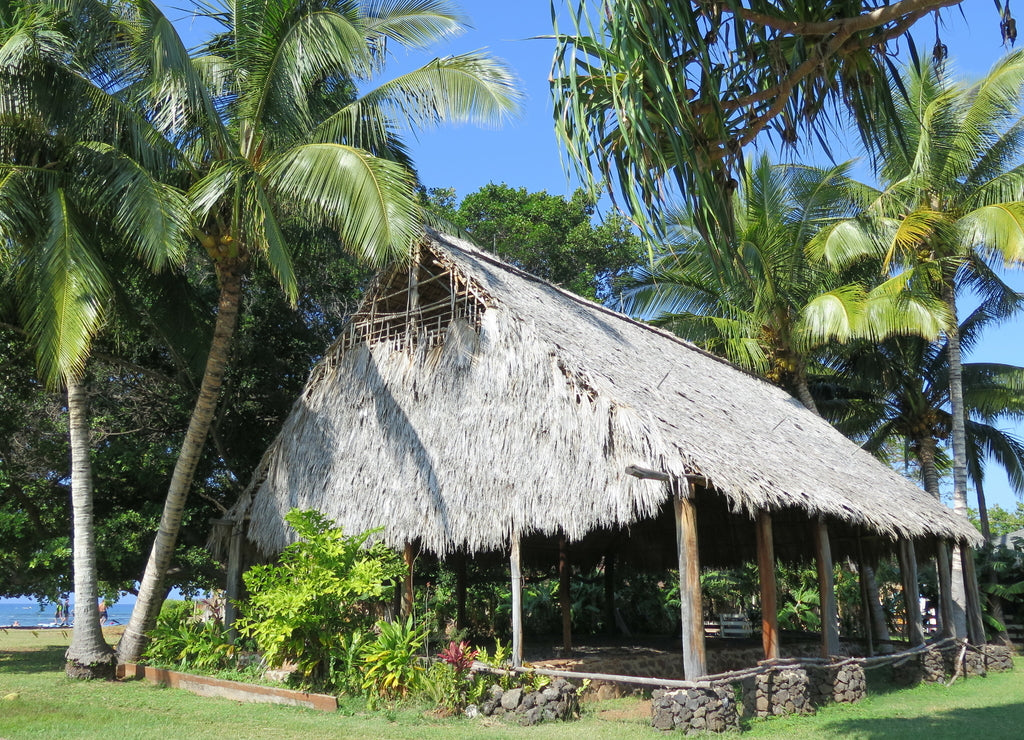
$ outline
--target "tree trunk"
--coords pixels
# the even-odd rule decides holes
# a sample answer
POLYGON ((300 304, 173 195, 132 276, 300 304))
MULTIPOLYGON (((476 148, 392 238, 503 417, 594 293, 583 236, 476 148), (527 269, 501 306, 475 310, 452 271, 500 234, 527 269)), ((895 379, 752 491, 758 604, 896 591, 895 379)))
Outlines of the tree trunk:
POLYGON ((893 649, 884 610, 879 598, 879 590, 874 570, 868 563, 862 563, 858 574, 863 579, 868 597, 868 605, 870 613, 867 617, 871 621, 872 633, 878 646, 879 652, 883 654, 892 653, 893 649))
POLYGON ((138 597, 129 622, 117 648, 118 659, 122 662, 137 662, 148 640, 147 634, 155 625, 163 600, 163 581, 173 556, 188 494, 214 416, 238 318, 244 262, 237 259, 219 264, 220 293, 217 318, 202 384, 173 473, 160 523, 140 586, 138 597))
POLYGON ((99 619, 96 559, 93 512, 93 493, 86 391, 79 378, 68 380, 69 435, 71 452, 71 493, 73 516, 73 573, 75 597, 75 622, 70 645, 65 655, 67 677, 114 679, 116 664, 114 652, 104 639, 99 619))
MULTIPOLYGON (((954 511, 967 521, 967 500, 966 493, 967 483, 965 409, 963 397, 961 350, 956 301, 952 281, 948 279, 943 286, 943 298, 951 314, 950 327, 946 330, 949 371, 949 390, 951 410, 951 441, 953 461, 953 493, 954 511)), ((961 638, 967 635, 968 598, 959 546, 954 545, 951 566, 952 597, 954 604, 954 621, 957 637, 961 638)))
MULTIPOLYGON (((958 619, 956 614, 957 608, 950 592, 951 568, 948 550, 941 541, 937 545, 936 559, 937 577, 939 593, 939 615, 941 632, 945 637, 959 636, 966 637, 966 615, 961 610, 959 621, 962 625, 962 633, 957 630, 958 619)), ((929 437, 917 440, 917 456, 920 464, 926 491, 932 495, 936 500, 940 500, 939 477, 935 463, 936 439, 929 437)))

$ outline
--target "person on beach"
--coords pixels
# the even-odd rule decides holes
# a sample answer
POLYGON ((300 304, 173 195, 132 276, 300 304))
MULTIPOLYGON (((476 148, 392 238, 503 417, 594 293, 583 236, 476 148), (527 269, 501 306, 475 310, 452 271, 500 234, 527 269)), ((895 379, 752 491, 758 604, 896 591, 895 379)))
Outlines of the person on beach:
POLYGON ((100 625, 105 626, 107 622, 107 606, 105 600, 101 600, 98 607, 99 613, 99 617, 100 625))

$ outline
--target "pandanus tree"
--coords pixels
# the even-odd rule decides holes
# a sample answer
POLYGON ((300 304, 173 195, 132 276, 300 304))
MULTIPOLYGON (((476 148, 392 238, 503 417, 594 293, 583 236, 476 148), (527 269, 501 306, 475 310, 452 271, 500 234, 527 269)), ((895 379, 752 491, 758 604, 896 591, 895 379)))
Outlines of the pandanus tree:
POLYGON ((13 295, 20 324, 35 350, 38 375, 49 387, 66 387, 71 455, 71 493, 73 517, 73 577, 75 596, 75 630, 66 657, 68 675, 75 677, 113 676, 114 654, 102 636, 98 611, 87 390, 82 378, 92 340, 101 329, 113 289, 110 265, 119 262, 125 252, 154 269, 180 258, 183 249, 185 198, 153 176, 159 165, 170 163, 169 148, 144 119, 124 105, 106 72, 121 64, 124 50, 119 40, 119 24, 106 5, 84 1, 55 6, 30 2, 0 5, 0 265, 3 269, 3 289, 13 295))
POLYGON ((568 33, 558 33, 551 86, 556 126, 571 161, 586 182, 604 183, 634 219, 660 233, 666 193, 687 198, 702 228, 729 228, 731 194, 743 163, 744 149, 763 134, 789 144, 802 137, 827 147, 828 131, 851 114, 866 141, 873 137, 880 112, 893 109, 892 91, 885 82, 891 70, 890 45, 906 36, 912 25, 932 12, 957 5, 960 0, 904 0, 882 4, 868 0, 822 0, 818 2, 792 2, 788 0, 611 0, 601 3, 568 3, 572 26, 568 33))
MULTIPOLYGON (((945 331, 948 360, 954 508, 966 518, 967 459, 961 351, 957 314, 959 293, 967 287, 984 296, 1012 296, 1012 292, 995 271, 992 263, 1018 267, 1024 260, 1024 122, 1019 113, 1024 97, 1024 52, 1017 51, 1002 58, 984 78, 971 85, 957 84, 929 63, 909 67, 901 84, 907 95, 899 96, 894 115, 885 122, 872 146, 882 187, 858 190, 862 214, 823 231, 811 246, 811 252, 835 265, 847 265, 864 258, 880 259, 886 274, 901 274, 908 283, 933 294, 946 304, 950 319, 945 331)), ((963 609, 968 596, 961 590, 963 578, 953 577, 954 595, 963 609)), ((954 576, 960 561, 954 559, 954 576)))
POLYGON ((451 121, 497 122, 516 111, 519 96, 508 68, 482 53, 437 58, 415 70, 378 84, 392 47, 421 49, 462 32, 463 20, 445 0, 400 0, 384 2, 286 0, 269 4, 258 0, 230 0, 207 11, 222 29, 191 56, 156 5, 140 1, 134 53, 147 62, 149 75, 135 83, 137 95, 181 153, 180 170, 196 224, 195 237, 216 273, 221 288, 213 339, 196 405, 171 479, 164 509, 133 613, 117 650, 120 660, 137 660, 157 616, 188 490, 212 421, 237 322, 243 279, 254 264, 268 267, 290 299, 298 293, 285 226, 291 219, 334 230, 342 248, 374 265, 407 255, 420 233, 422 217, 414 191, 415 177, 399 132, 451 121))

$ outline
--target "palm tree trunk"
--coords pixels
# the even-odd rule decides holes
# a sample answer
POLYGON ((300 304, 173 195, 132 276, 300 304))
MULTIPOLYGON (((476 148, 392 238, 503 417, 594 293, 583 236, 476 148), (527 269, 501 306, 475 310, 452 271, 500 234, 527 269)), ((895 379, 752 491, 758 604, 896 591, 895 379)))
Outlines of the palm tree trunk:
POLYGON ((80 378, 68 379, 69 436, 71 451, 71 493, 73 516, 73 573, 75 597, 75 621, 71 643, 65 655, 67 676, 73 678, 96 678, 113 679, 116 665, 114 652, 104 639, 99 619, 97 576, 93 512, 93 491, 86 392, 80 378))
POLYGON ((122 662, 134 662, 139 659, 148 639, 147 634, 154 627, 166 593, 163 581, 173 556, 187 498, 201 454, 213 420, 238 318, 244 262, 238 259, 219 263, 220 293, 217 318, 202 384, 173 473, 160 523, 148 561, 131 618, 117 647, 118 659, 122 662))
MULTIPOLYGON (((956 301, 952 280, 946 280, 943 286, 943 298, 951 314, 950 327, 946 330, 949 371, 949 388, 951 411, 951 434, 953 465, 953 489, 954 511, 967 521, 967 483, 965 409, 963 394, 961 351, 956 301)), ((958 544, 954 549, 952 557, 952 595, 955 606, 954 615, 957 637, 962 638, 968 635, 967 619, 972 620, 972 633, 977 631, 975 623, 980 623, 980 614, 973 614, 978 609, 970 610, 967 589, 977 592, 977 583, 968 583, 966 579, 974 580, 971 574, 965 572, 958 544)), ((967 556, 973 557, 968 551, 967 556)))

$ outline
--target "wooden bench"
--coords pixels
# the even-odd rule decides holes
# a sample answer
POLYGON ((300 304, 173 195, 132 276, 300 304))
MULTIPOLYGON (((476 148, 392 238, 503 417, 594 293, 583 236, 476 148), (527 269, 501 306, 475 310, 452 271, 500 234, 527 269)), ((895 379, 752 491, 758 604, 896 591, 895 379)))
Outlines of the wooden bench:
POLYGON ((747 616, 743 614, 719 614, 719 623, 720 629, 719 633, 722 638, 729 638, 738 639, 751 637, 752 633, 752 629, 751 624, 747 616))

